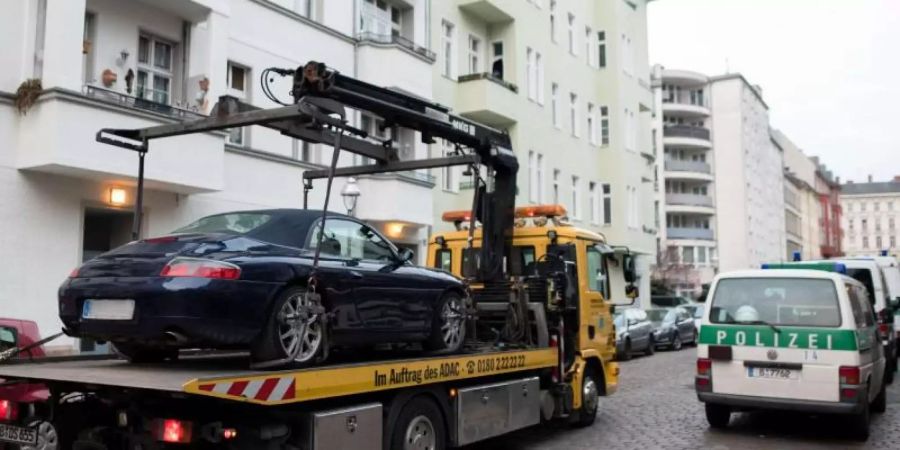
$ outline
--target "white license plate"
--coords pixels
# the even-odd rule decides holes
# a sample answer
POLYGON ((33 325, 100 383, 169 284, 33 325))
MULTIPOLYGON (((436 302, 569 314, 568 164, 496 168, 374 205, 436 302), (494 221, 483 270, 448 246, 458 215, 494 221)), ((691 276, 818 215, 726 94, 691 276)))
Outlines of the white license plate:
POLYGON ((25 428, 16 426, 0 424, 0 442, 4 442, 27 445, 36 446, 38 441, 37 431, 33 428, 25 428))
POLYGON ((117 300, 106 300, 88 299, 83 302, 82 318, 96 320, 132 320, 134 316, 134 300, 129 299, 117 300))
POLYGON ((754 367, 747 367, 748 377, 753 378, 786 379, 784 380, 795 380, 799 379, 799 371, 790 369, 778 368, 754 367))

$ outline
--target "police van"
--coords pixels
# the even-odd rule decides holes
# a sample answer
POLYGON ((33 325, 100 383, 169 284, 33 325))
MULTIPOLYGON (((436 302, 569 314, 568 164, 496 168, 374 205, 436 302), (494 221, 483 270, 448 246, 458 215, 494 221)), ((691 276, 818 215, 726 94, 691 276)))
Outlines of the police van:
POLYGON ((792 264, 790 269, 752 270, 719 274, 712 284, 700 331, 695 387, 700 401, 704 403, 708 422, 712 428, 727 428, 732 412, 760 410, 788 410, 811 413, 847 414, 851 433, 862 440, 868 437, 870 412, 884 412, 886 405, 884 376, 886 361, 883 348, 879 341, 876 319, 865 285, 846 275, 846 266, 840 263, 818 263, 814 264, 792 264))

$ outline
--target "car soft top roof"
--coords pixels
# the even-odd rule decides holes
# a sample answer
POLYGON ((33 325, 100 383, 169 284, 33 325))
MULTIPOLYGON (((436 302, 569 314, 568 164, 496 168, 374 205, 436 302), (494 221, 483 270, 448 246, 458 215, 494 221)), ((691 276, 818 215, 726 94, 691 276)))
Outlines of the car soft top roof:
MULTIPOLYGON (((210 215, 203 218, 231 214, 264 214, 272 217, 267 222, 241 235, 266 242, 298 248, 306 248, 306 241, 312 227, 322 216, 323 210, 282 208, 284 209, 268 209, 233 211, 210 215)), ((342 219, 357 220, 349 216, 328 210, 327 219, 342 219)))

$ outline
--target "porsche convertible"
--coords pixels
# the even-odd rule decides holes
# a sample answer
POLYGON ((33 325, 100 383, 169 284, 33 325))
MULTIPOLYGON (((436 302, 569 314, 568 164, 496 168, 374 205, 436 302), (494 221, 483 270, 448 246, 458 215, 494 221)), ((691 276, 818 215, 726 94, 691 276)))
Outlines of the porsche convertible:
POLYGON ((355 218, 330 212, 322 228, 322 211, 281 209, 233 212, 205 217, 168 235, 135 241, 96 257, 75 269, 59 290, 59 313, 67 335, 111 342, 119 353, 133 361, 157 361, 174 358, 184 348, 249 349, 254 361, 286 361, 296 366, 320 362, 332 346, 358 347, 382 343, 421 343, 426 349, 453 352, 459 350, 465 338, 464 312, 466 291, 462 282, 448 272, 414 266, 410 250, 399 250, 373 228, 355 218), (320 262, 313 272, 314 252, 320 241, 320 262))

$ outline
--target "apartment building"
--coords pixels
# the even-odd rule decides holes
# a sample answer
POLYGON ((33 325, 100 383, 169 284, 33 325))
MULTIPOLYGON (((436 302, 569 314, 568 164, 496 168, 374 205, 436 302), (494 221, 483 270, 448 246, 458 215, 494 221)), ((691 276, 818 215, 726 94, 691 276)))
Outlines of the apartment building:
POLYGON ((785 258, 789 260, 794 258, 795 252, 799 252, 800 257, 804 260, 821 259, 821 252, 819 241, 820 229, 821 225, 819 220, 821 204, 815 186, 817 166, 801 149, 782 132, 774 128, 770 130, 772 142, 782 150, 784 161, 784 181, 786 248, 785 258))
POLYGON ((841 185, 840 201, 843 212, 843 248, 848 256, 869 256, 879 254, 884 251, 896 257, 900 257, 900 224, 900 176, 895 176, 892 180, 884 182, 874 181, 870 175, 867 182, 856 183, 851 181, 841 185))
MULTIPOLYGON (((551 203, 564 204, 573 224, 603 233, 612 244, 625 245, 642 256, 638 260, 642 301, 649 305, 649 267, 655 256, 655 229, 653 215, 653 161, 655 156, 650 127, 653 105, 647 54, 646 1, 585 2, 573 0, 467 0, 432 2, 432 41, 437 57, 433 78, 434 99, 463 115, 508 132, 520 161, 518 205, 551 203)), ((473 182, 460 168, 440 172, 434 210, 436 227, 449 227, 438 222, 441 210, 470 208, 473 182)), ((434 145, 433 155, 452 153, 455 149, 434 145)))
POLYGON ((815 189, 819 199, 819 250, 823 258, 843 256, 842 237, 843 237, 842 222, 843 210, 840 201, 841 186, 840 181, 826 166, 819 161, 818 157, 810 158, 816 165, 815 189))
POLYGON ((713 170, 715 159, 711 138, 712 114, 710 107, 710 80, 706 75, 690 71, 666 69, 657 64, 653 70, 653 85, 655 93, 657 117, 654 135, 657 148, 663 148, 663 156, 656 163, 656 206, 659 243, 655 277, 672 288, 680 295, 695 296, 700 292, 703 284, 710 282, 716 273, 718 264, 716 226, 715 174, 713 170))

